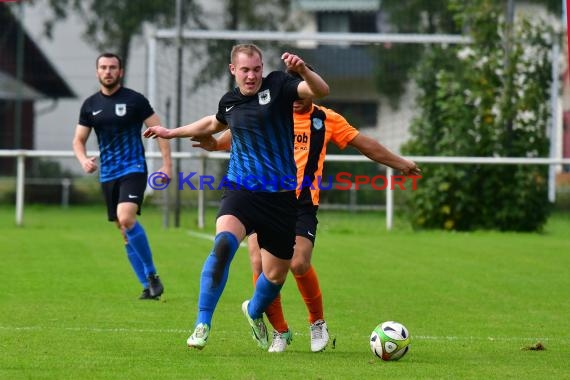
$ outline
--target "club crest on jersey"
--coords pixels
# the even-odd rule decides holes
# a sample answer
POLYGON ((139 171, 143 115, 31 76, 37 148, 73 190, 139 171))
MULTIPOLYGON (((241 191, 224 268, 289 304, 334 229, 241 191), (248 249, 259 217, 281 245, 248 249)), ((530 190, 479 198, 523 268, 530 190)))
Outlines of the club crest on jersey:
POLYGON ((126 108, 126 104, 116 104, 115 107, 115 114, 118 116, 122 116, 126 115, 127 110, 126 108))
POLYGON ((322 119, 317 118, 313 118, 312 121, 312 123, 315 129, 318 130, 319 130, 323 127, 323 123, 322 119))
POLYGON ((261 105, 265 105, 269 103, 271 100, 270 92, 269 89, 268 89, 258 93, 259 104, 261 105))

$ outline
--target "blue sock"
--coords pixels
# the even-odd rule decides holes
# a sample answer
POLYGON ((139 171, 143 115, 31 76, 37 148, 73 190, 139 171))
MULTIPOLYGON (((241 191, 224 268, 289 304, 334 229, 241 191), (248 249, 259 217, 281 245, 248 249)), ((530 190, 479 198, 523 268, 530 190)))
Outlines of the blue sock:
POLYGON ((126 244, 125 247, 127 254, 128 259, 139 281, 142 285, 144 289, 148 289, 148 281, 144 270, 144 266, 138 255, 135 251, 130 244, 126 244))
POLYGON ((196 324, 204 323, 210 326, 214 311, 227 282, 230 264, 238 248, 239 243, 235 235, 229 232, 225 231, 216 235, 214 243, 214 247, 204 264, 201 275, 198 305, 199 310, 196 324))
POLYGON ((126 230, 126 235, 128 239, 128 243, 134 250, 137 254, 140 260, 144 266, 145 278, 150 274, 156 274, 156 269, 153 262, 152 255, 145 231, 141 225, 136 221, 134 225, 130 230, 126 230))
POLYGON ((275 284, 266 279, 266 278, 262 272, 256 283, 255 290, 253 296, 250 301, 248 306, 248 310, 249 316, 253 319, 260 318, 265 310, 277 296, 282 288, 283 284, 275 284))

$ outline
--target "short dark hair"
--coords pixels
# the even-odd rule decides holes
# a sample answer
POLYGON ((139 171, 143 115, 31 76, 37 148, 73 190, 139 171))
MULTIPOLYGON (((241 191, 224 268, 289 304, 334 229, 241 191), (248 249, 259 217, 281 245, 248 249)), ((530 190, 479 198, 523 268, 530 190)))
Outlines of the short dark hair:
POLYGON ((100 58, 116 58, 118 61, 119 65, 119 69, 121 69, 123 68, 122 61, 121 57, 119 55, 112 53, 108 52, 104 52, 97 57, 96 62, 96 67, 98 67, 98 62, 100 58))

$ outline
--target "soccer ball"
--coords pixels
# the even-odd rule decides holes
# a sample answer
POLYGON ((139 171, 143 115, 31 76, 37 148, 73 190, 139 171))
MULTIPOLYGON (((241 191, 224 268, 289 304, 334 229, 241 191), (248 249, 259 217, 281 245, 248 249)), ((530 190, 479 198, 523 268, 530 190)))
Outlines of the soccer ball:
POLYGON ((392 321, 380 323, 373 331, 370 338, 370 348, 374 355, 385 361, 392 361, 401 359, 408 351, 410 343, 411 342, 409 333, 406 327, 400 323, 392 321))

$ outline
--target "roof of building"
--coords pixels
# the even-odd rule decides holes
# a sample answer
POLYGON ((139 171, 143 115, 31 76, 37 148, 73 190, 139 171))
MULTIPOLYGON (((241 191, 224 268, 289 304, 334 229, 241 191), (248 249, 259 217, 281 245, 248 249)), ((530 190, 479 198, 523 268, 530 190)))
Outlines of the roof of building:
POLYGON ((23 67, 20 87, 30 96, 32 96, 31 90, 48 98, 74 98, 76 95, 67 83, 54 67, 50 61, 34 41, 29 36, 20 23, 13 14, 10 7, 19 6, 14 3, 10 4, 0 3, 0 25, 2 25, 0 32, 0 72, 4 72, 4 81, 0 82, 0 87, 4 84, 11 83, 12 89, 15 88, 12 81, 18 81, 17 68, 17 56, 18 38, 19 32, 23 32, 23 67), (5 79, 7 77, 13 79, 11 80, 5 79))
POLYGON ((374 11, 380 10, 381 0, 297 0, 298 5, 302 10, 312 12, 339 11, 348 11, 352 12, 365 11, 367 12, 374 11))
POLYGON ((46 95, 40 93, 22 82, 17 80, 13 77, 3 72, 0 72, 0 99, 14 100, 18 99, 27 100, 32 100, 46 98, 46 95))

